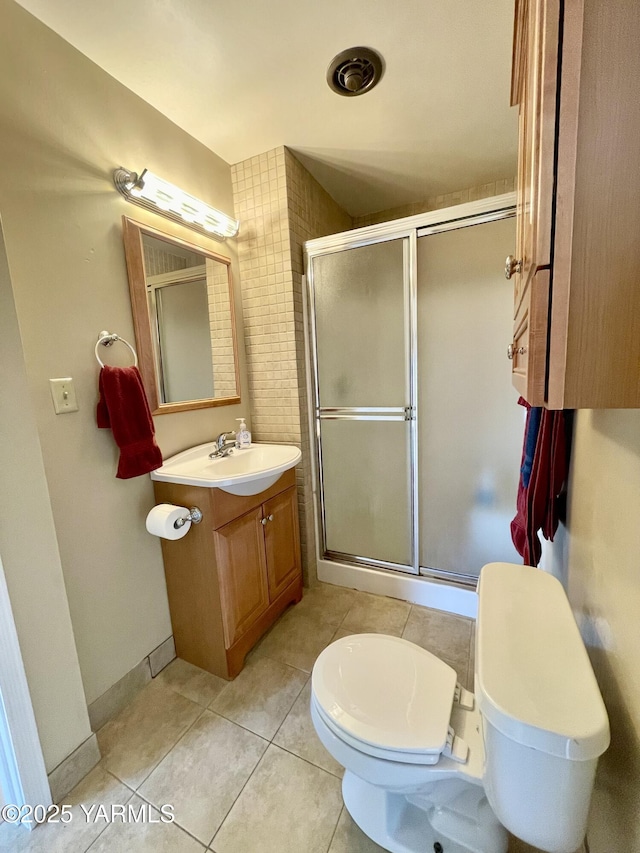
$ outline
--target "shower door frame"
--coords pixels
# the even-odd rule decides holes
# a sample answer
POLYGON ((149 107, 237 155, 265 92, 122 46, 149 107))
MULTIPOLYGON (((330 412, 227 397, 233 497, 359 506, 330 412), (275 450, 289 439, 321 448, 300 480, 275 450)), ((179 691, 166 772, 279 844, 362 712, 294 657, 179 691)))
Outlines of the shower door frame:
MULTIPOLYGON (((418 485, 417 468, 418 464, 417 289, 417 238, 516 216, 516 193, 508 193, 476 201, 311 240, 305 243, 305 279, 303 293, 308 385, 310 441, 311 439, 318 573, 319 580, 398 597, 465 615, 473 615, 474 606, 465 596, 476 583, 478 578, 467 575, 420 567, 418 485), (317 344, 314 304, 313 259, 323 255, 408 237, 409 258, 404 260, 404 286, 409 288, 408 299, 405 292, 405 324, 409 346, 408 361, 410 397, 407 407, 410 430, 412 565, 407 567, 353 555, 327 551, 322 469, 322 453, 317 344), (460 601, 452 603, 443 591, 444 585, 459 587, 460 601)), ((383 418, 381 409, 370 411, 335 409, 335 417, 383 418)), ((327 411, 323 420, 332 415, 327 411)))
POLYGON ((335 562, 347 562, 391 571, 419 575, 418 507, 417 454, 417 276, 417 238, 415 229, 405 229, 392 235, 350 242, 343 250, 360 248, 401 239, 403 243, 403 292, 405 367, 405 406, 393 407, 320 407, 316 313, 313 308, 315 300, 312 259, 341 250, 310 252, 307 257, 309 263, 306 275, 309 323, 313 369, 312 375, 314 407, 318 510, 320 517, 319 526, 323 556, 335 562), (410 523, 410 561, 405 565, 331 550, 327 546, 327 537, 322 452, 321 424, 322 420, 341 420, 405 422, 409 423, 409 467, 410 523))

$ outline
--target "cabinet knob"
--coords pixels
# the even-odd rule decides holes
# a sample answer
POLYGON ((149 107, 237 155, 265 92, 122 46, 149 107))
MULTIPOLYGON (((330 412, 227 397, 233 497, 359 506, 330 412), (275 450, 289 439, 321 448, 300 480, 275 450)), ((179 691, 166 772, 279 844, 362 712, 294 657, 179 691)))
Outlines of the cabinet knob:
POLYGON ((263 517, 260 521, 260 522, 264 527, 267 523, 268 519, 265 517, 263 517))
POLYGON ((507 358, 511 361, 515 355, 523 355, 527 352, 526 347, 523 346, 516 348, 514 344, 510 343, 507 348, 507 358))
POLYGON ((268 521, 273 521, 274 519, 274 515, 272 514, 271 513, 268 517, 268 521))
POLYGON ((520 273, 522 270, 522 260, 516 260, 514 256, 508 255, 505 261, 505 276, 507 280, 510 280, 515 273, 520 273))

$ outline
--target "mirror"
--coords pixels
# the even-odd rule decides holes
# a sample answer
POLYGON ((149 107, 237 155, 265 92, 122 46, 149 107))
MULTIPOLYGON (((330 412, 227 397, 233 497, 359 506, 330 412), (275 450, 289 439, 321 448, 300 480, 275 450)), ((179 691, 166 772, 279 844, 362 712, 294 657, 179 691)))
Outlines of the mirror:
POLYGON ((124 242, 140 370, 152 413, 156 414, 240 403, 238 363, 233 294, 229 259, 202 247, 165 234, 123 216, 124 242))

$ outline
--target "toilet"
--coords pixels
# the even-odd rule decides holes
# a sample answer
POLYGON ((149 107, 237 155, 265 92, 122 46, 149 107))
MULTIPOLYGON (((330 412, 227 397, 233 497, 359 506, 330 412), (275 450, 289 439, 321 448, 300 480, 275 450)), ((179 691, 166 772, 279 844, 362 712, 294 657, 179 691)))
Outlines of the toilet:
POLYGON ((507 853, 508 831, 547 853, 574 853, 583 843, 597 760, 610 744, 608 718, 595 677, 561 583, 538 568, 493 562, 482 569, 479 580, 474 694, 462 688, 452 667, 431 653, 406 640, 380 634, 360 634, 339 639, 320 653, 312 672, 311 717, 322 744, 345 769, 342 787, 344 802, 353 819, 368 836, 391 853, 507 853))

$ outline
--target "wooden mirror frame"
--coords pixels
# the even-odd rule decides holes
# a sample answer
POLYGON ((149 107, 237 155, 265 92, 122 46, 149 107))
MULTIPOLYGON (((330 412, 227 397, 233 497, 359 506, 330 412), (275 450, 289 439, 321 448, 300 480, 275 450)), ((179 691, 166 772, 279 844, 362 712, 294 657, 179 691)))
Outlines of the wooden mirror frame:
POLYGON ((229 258, 216 253, 200 245, 188 242, 147 225, 123 216, 123 237, 138 357, 139 367, 151 411, 154 415, 228 405, 240 404, 240 376, 238 354, 234 292, 229 258), (151 318, 149 309, 142 237, 148 235, 226 265, 228 278, 236 389, 237 395, 166 403, 162 402, 160 396, 151 318))

